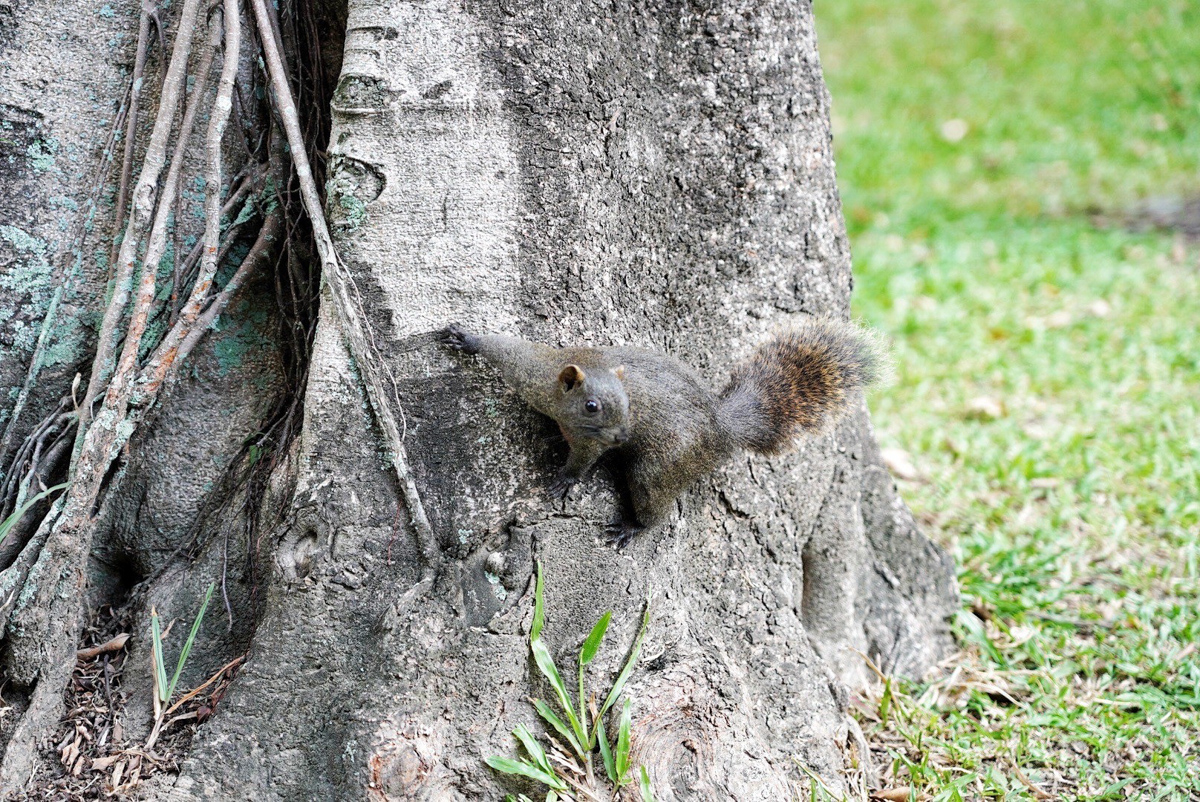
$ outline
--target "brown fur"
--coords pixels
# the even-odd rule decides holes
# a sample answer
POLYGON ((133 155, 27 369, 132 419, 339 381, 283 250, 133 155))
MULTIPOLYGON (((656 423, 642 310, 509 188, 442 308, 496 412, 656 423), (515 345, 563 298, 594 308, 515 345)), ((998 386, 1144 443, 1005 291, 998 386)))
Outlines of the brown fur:
POLYGON ((876 347, 864 332, 852 326, 825 319, 815 319, 796 327, 760 348, 750 360, 736 369, 721 396, 733 439, 742 447, 766 454, 776 454, 786 449, 800 433, 816 435, 828 429, 849 407, 851 394, 875 381, 880 370, 876 347))

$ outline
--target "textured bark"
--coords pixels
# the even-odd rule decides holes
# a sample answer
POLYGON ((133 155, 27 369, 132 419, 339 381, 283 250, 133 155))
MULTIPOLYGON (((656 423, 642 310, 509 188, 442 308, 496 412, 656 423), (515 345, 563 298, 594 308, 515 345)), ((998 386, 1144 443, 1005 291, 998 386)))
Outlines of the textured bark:
POLYGON ((560 509, 543 492, 563 454, 549 426, 503 390, 496 373, 438 350, 427 335, 451 320, 555 343, 638 344, 667 350, 699 368, 714 385, 771 330, 801 313, 848 313, 849 254, 834 182, 828 115, 809 9, 777 4, 566 6, 351 2, 342 78, 335 96, 329 211, 407 422, 405 446, 446 562, 434 592, 410 591, 422 568, 415 536, 399 526, 398 495, 335 318, 324 313, 313 358, 296 499, 275 555, 280 578, 229 706, 204 730, 176 790, 178 798, 302 795, 404 799, 496 798, 502 791, 481 758, 510 750, 509 728, 534 716, 522 699, 533 690, 526 643, 533 561, 546 565, 550 636, 566 658, 602 610, 614 609, 615 632, 629 644, 646 590, 654 588, 647 656, 633 683, 637 758, 647 763, 661 799, 782 799, 799 786, 794 756, 836 783, 847 735, 842 684, 863 680, 859 648, 889 670, 919 673, 943 651, 954 591, 946 557, 917 533, 878 459, 865 412, 781 460, 741 457, 683 498, 677 520, 614 554, 600 533, 616 502, 612 477, 602 471, 560 509))
MULTIPOLYGON (((764 0, 709 4, 472 2, 351 0, 330 147, 327 211, 404 429, 403 447, 439 546, 436 583, 419 583, 427 566, 367 398, 326 291, 310 364, 302 432, 266 489, 260 577, 236 560, 231 634, 216 617, 192 675, 201 677, 249 644, 250 656, 215 716, 199 729, 178 781, 151 794, 176 799, 492 799, 518 789, 482 764, 485 756, 512 752, 511 727, 535 721, 525 697, 546 693, 529 662, 527 641, 535 560, 545 566, 549 640, 565 666, 598 615, 611 608, 614 620, 596 675, 610 678, 625 657, 648 593, 652 597, 649 639, 626 694, 633 700, 635 760, 647 764, 659 799, 785 800, 804 786, 797 759, 837 787, 847 738, 846 687, 865 681, 861 651, 887 670, 918 675, 950 645, 945 623, 956 601, 949 560, 917 531, 879 459, 864 405, 833 432, 777 459, 742 455, 685 494, 672 521, 614 553, 601 532, 618 502, 617 477, 602 468, 561 506, 544 493, 565 452, 552 427, 504 390, 496 372, 434 346, 430 333, 452 321, 556 344, 623 344, 659 348, 696 367, 714 389, 767 334, 804 314, 848 315, 850 258, 834 177, 828 99, 819 66, 810 5, 764 0)), ((222 567, 223 532, 240 527, 244 487, 217 494, 221 471, 279 390, 278 356, 267 333, 232 370, 220 362, 220 340, 198 350, 195 374, 175 388, 106 502, 93 582, 99 596, 180 611, 222 567), (171 555, 191 542, 192 563, 171 555)), ((144 708, 127 712, 130 730, 148 726, 144 708)))
POLYGON ((137 20, 106 6, 104 14, 95 3, 69 0, 64 3, 21 2, 0 4, 0 207, 0 439, 0 464, 43 413, 57 403, 76 367, 87 356, 88 334, 84 323, 89 299, 104 291, 103 265, 95 265, 95 251, 108 247, 110 228, 103 228, 96 174, 115 116, 127 93, 121 66, 137 32, 137 20), (25 410, 10 436, 6 436, 39 336, 42 322, 52 305, 56 308, 59 328, 41 364, 48 379, 25 399, 25 410))

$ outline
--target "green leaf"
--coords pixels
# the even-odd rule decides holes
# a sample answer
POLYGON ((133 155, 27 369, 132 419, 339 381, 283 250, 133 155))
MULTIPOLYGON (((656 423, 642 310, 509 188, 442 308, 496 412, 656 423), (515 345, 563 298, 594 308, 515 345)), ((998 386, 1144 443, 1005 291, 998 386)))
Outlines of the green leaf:
POLYGON ((588 732, 588 717, 586 707, 586 696, 584 676, 585 672, 585 666, 581 662, 578 669, 578 719, 581 724, 581 731, 582 741, 590 745, 592 742, 588 732))
POLYGON ((0 544, 4 540, 8 533, 21 519, 27 513, 38 503, 53 493, 66 488, 69 483, 64 483, 43 490, 28 500, 0 523, 0 544))
POLYGON ((570 730, 553 711, 545 701, 539 699, 531 701, 540 716, 557 731, 570 745, 575 751, 578 757, 583 760, 586 756, 579 742, 570 730))
POLYGON ((598 735, 599 746, 603 761, 606 773, 611 782, 616 783, 618 779, 611 749, 607 737, 603 719, 596 720, 596 731, 598 735))
POLYGON ((539 639, 531 640, 531 648, 535 661, 543 675, 548 680, 555 691, 561 706, 567 715, 572 728, 581 743, 586 743, 587 739, 583 736, 581 725, 574 712, 572 704, 564 684, 545 643, 539 639))
POLYGON ((595 657, 611 618, 611 611, 606 611, 590 632, 582 647, 579 660, 581 667, 590 664, 595 657))
POLYGON ((578 702, 579 706, 578 717, 582 724, 582 733, 584 742, 593 743, 588 734, 588 720, 586 708, 585 677, 586 666, 594 659, 601 643, 611 618, 611 611, 606 611, 592 629, 583 644, 580 652, 578 670, 578 702))
POLYGON ((155 691, 160 702, 167 702, 165 695, 167 684, 163 652, 163 647, 161 629, 159 618, 156 608, 152 606, 151 615, 152 655, 155 673, 154 677, 155 691))
POLYGON ((614 756, 618 787, 627 783, 626 775, 630 767, 629 762, 631 731, 631 705, 630 700, 626 699, 620 719, 616 752, 614 756))
POLYGON ((891 681, 891 677, 885 677, 881 699, 879 706, 879 717, 884 725, 888 724, 893 698, 893 693, 891 681))
POLYGON ((656 802, 650 785, 650 781, 647 770, 644 765, 640 767, 640 787, 641 797, 643 802, 656 802))
POLYGON ((539 638, 544 624, 543 579, 541 565, 539 560, 536 569, 535 598, 534 615, 530 635, 531 642, 539 638))
POLYGON ((545 751, 525 725, 519 724, 512 730, 513 734, 521 743, 537 765, 549 774, 555 774, 545 751))
POLYGON ((538 767, 523 761, 493 756, 485 759, 485 763, 494 769, 503 773, 527 777, 542 783, 558 791, 568 790, 566 784, 554 774, 548 774, 538 767))
POLYGON ((955 622, 963 631, 963 639, 976 644, 995 662, 1001 665, 1005 664, 1004 658, 996 646, 987 634, 984 624, 973 612, 966 610, 959 610, 955 617, 955 622))
POLYGON ((210 582, 204 599, 181 651, 175 671, 163 701, 169 703, 193 645, 208 605, 214 592, 215 584, 210 582))
POLYGON ((640 629, 630 656, 609 693, 598 715, 602 718, 605 714, 615 703, 619 697, 638 659, 648 626, 650 615, 650 601, 648 596, 640 629))

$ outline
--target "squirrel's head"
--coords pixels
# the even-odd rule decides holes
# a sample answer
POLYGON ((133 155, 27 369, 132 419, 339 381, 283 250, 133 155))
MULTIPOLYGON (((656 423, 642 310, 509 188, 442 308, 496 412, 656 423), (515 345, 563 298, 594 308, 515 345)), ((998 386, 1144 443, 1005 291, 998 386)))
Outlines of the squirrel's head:
POLYGON ((567 364, 558 375, 558 389, 560 414, 555 417, 561 423, 566 422, 585 437, 611 445, 618 445, 628 440, 630 424, 629 401, 623 385, 624 365, 612 369, 592 368, 587 373, 579 365, 567 364))

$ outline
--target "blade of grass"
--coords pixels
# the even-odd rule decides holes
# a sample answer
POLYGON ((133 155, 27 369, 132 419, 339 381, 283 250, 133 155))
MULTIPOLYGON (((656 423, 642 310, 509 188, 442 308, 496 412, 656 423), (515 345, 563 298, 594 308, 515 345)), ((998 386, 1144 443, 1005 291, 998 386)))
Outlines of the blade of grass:
POLYGON ((536 569, 535 598, 534 615, 530 633, 530 641, 537 640, 540 636, 544 623, 543 582, 543 575, 540 561, 538 561, 536 569))
POLYGON ((642 802, 656 802, 655 798, 652 791, 647 770, 644 765, 640 767, 640 790, 642 802))
POLYGON ((181 651, 174 674, 172 678, 163 702, 168 702, 172 696, 185 664, 188 658, 207 608, 214 591, 215 583, 210 583, 207 589, 205 597, 195 619, 192 627, 181 651))
POLYGON ((544 749, 537 741, 524 724, 519 724, 512 730, 513 734, 521 743, 537 765, 548 774, 554 774, 554 770, 544 749))
POLYGON ((152 605, 151 616, 152 656, 154 667, 154 678, 156 707, 166 702, 165 693, 167 686, 160 621, 156 608, 152 605))
POLYGON ((598 742, 606 773, 609 779, 615 784, 618 779, 612 752, 607 737, 603 719, 596 719, 596 732, 598 735, 598 742))
POLYGON ((589 742, 587 711, 585 707, 586 697, 584 682, 584 676, 586 667, 595 657, 611 618, 611 611, 606 611, 592 629, 584 642, 579 656, 578 679, 578 698, 579 710, 578 717, 582 724, 584 742, 589 742))
POLYGON ((568 719, 580 743, 587 743, 588 739, 584 737, 582 727, 574 712, 573 705, 561 677, 545 643, 539 639, 534 639, 530 645, 535 661, 541 672, 551 684, 568 719))
POLYGON ((614 757, 618 788, 625 785, 627 781, 626 776, 630 767, 629 760, 631 733, 631 702, 626 698, 619 724, 617 747, 614 757))
POLYGON ((538 668, 550 683, 563 709, 580 744, 590 743, 580 720, 576 715, 566 687, 547 647, 540 637, 544 624, 544 583, 540 560, 536 572, 534 617, 530 637, 530 647, 538 668))
POLYGON ((531 700, 538 713, 548 723, 568 742, 581 760, 585 759, 586 755, 574 734, 553 711, 544 700, 531 700))
POLYGON ((611 611, 606 611, 590 632, 581 649, 580 658, 580 666, 587 666, 595 657, 611 618, 611 611))
POLYGON ((641 626, 632 651, 628 660, 624 666, 608 695, 600 711, 601 719, 605 714, 615 703, 619 697, 638 659, 648 626, 650 615, 650 600, 648 595, 641 626))
POLYGON ((522 776, 535 780, 557 791, 568 791, 567 785, 556 775, 546 773, 538 767, 523 761, 493 756, 485 758, 485 763, 494 769, 503 773, 522 776))
POLYGON ((4 541, 8 533, 20 520, 30 510, 38 503, 53 493, 66 488, 69 483, 63 483, 44 490, 29 499, 0 523, 0 544, 4 541))

